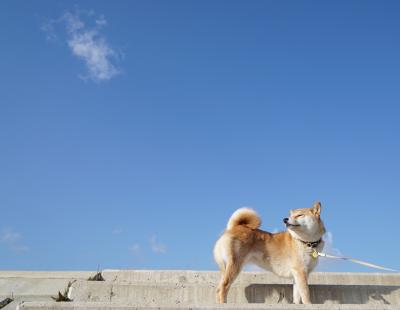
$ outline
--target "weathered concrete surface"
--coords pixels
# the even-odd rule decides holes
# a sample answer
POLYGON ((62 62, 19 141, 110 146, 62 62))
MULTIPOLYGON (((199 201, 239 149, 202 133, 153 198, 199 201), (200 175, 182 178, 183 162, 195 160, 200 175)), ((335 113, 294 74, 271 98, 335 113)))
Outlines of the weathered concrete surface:
POLYGON ((0 271, 0 300, 3 300, 8 297, 12 297, 14 301, 1 309, 2 310, 14 310, 21 303, 25 301, 52 301, 52 296, 56 296, 59 291, 64 291, 70 281, 79 280, 85 280, 96 273, 95 272, 79 271, 0 271))
POLYGON ((73 279, 47 279, 39 278, 35 279, 15 278, 10 278, 6 279, 0 279, 0 297, 3 296, 46 296, 55 295, 59 291, 64 290, 67 286, 68 282, 73 281, 73 279))
MULTIPOLYGON (((119 284, 104 282, 95 282, 79 281, 73 284, 72 299, 76 301, 117 302, 133 302, 142 305, 151 306, 172 304, 176 305, 180 304, 198 306, 215 303, 215 284, 199 283, 143 283, 119 284)), ((312 303, 325 304, 398 304, 400 309, 400 286, 372 285, 310 285, 312 303)), ((266 303, 271 304, 286 303, 292 303, 292 285, 284 284, 245 284, 237 283, 232 286, 228 295, 228 303, 236 303, 240 304, 251 303, 266 303)))
POLYGON ((6 306, 0 309, 3 310, 15 310, 18 306, 20 304, 24 302, 52 302, 53 300, 48 296, 39 296, 35 295, 37 296, 20 296, 14 297, 13 302, 10 303, 6 306))
POLYGON ((33 279, 37 278, 48 279, 86 279, 96 273, 95 271, 27 271, 5 270, 0 270, 0 279, 9 278, 16 278, 33 279))
POLYGON ((233 304, 217 305, 206 305, 198 307, 186 306, 174 306, 152 307, 125 304, 105 303, 54 303, 32 302, 21 304, 19 308, 21 310, 39 310, 37 309, 46 310, 262 310, 313 310, 395 310, 399 310, 398 306, 384 305, 375 306, 373 305, 294 305, 282 305, 254 304, 243 304, 237 305, 233 304))
POLYGON ((102 273, 106 281, 96 282, 86 280, 96 272, 40 272, 0 271, 0 298, 10 297, 13 295, 16 301, 1 310, 9 310, 16 309, 19 303, 25 301, 22 308, 29 309, 151 309, 158 307, 168 310, 193 308, 198 309, 341 309, 400 309, 400 274, 364 273, 315 273, 310 276, 311 298, 314 303, 325 304, 299 307, 291 305, 292 293, 291 280, 281 279, 270 273, 264 272, 253 273, 245 272, 240 275, 232 287, 228 296, 228 305, 220 306, 215 304, 215 288, 219 280, 219 272, 197 271, 130 271, 107 270, 102 273), (76 280, 70 292, 74 302, 70 303, 51 303, 51 296, 56 296, 59 291, 63 292, 70 281, 76 280), (348 304, 338 306, 335 304, 348 304))
POLYGON ((86 280, 95 272, 44 272, 46 271, 37 272, 5 271, 0 271, 0 297, 23 296, 46 296, 55 295, 60 290, 64 290, 70 281, 79 280, 86 280))
MULTIPOLYGON (((220 273, 216 271, 201 271, 179 270, 104 270, 102 274, 106 281, 117 283, 159 283, 200 283, 217 284, 220 278, 220 273)), ((309 278, 309 283, 323 285, 327 284, 332 285, 340 284, 351 285, 400 285, 400 273, 355 273, 313 272, 309 278)), ((279 277, 270 272, 241 272, 235 282, 245 285, 254 283, 265 284, 291 284, 292 280, 279 277)))
MULTIPOLYGON (((220 277, 219 272, 199 271, 155 271, 105 270, 102 274, 107 281, 115 285, 106 287, 102 290, 92 290, 87 286, 82 288, 78 291, 85 292, 94 300, 103 301, 111 299, 115 301, 133 300, 149 305, 157 304, 159 300, 164 301, 168 300, 177 304, 184 304, 188 302, 195 305, 215 302, 215 289, 220 277), (134 285, 135 291, 129 289, 129 284, 134 285), (93 291, 101 292, 100 296, 93 293, 93 291), (173 284, 176 286, 170 286, 166 284, 173 284)), ((378 273, 311 273, 309 280, 311 287, 311 296, 314 303, 369 304, 393 304, 400 305, 400 274, 378 273)), ((228 302, 235 303, 285 303, 292 302, 292 280, 281 278, 269 272, 242 272, 233 285, 228 296, 228 302)), ((77 300, 85 300, 81 295, 77 300)))

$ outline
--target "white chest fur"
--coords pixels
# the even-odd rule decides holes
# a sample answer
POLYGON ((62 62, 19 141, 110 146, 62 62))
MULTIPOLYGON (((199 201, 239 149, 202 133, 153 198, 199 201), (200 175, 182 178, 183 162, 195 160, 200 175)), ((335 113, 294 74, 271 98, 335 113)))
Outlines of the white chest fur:
POLYGON ((312 255, 313 251, 318 251, 316 252, 322 251, 323 247, 323 241, 320 242, 320 243, 315 249, 306 245, 301 242, 297 243, 298 254, 298 258, 300 262, 304 267, 307 273, 311 272, 317 265, 318 263, 318 258, 314 258, 312 255))

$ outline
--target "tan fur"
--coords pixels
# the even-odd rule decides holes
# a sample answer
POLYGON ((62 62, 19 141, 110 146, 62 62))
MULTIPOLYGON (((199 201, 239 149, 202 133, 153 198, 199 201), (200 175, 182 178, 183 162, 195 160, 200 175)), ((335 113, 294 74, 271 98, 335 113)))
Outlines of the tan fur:
POLYGON ((226 230, 230 230, 234 227, 239 225, 243 225, 248 227, 254 229, 258 228, 261 224, 261 220, 258 215, 254 210, 247 208, 241 208, 234 212, 230 219, 229 219, 226 230))
MULTIPOLYGON (((221 279, 217 289, 217 302, 222 303, 226 302, 227 295, 230 287, 239 273, 243 265, 247 263, 253 263, 280 276, 294 278, 293 293, 293 302, 307 304, 311 303, 309 290, 307 282, 308 275, 315 267, 318 260, 311 257, 312 249, 301 241, 310 242, 319 240, 325 232, 324 224, 320 218, 321 205, 318 201, 312 208, 291 210, 287 225, 300 225, 298 226, 289 226, 287 231, 274 234, 258 229, 262 221, 254 210, 243 208, 238 210, 233 214, 228 222, 227 228, 223 234, 217 241, 214 248, 214 257, 221 270, 221 279)), ((322 241, 315 250, 322 251, 323 243, 322 241)))

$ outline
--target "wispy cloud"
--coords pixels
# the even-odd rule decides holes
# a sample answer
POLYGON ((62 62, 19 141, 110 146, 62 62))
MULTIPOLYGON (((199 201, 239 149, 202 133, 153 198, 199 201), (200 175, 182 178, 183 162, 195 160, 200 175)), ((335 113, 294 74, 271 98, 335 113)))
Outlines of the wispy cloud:
POLYGON ((150 243, 151 249, 154 253, 161 254, 166 253, 167 249, 166 245, 161 243, 157 241, 157 237, 156 235, 152 235, 150 238, 150 243))
POLYGON ((102 32, 102 28, 106 26, 107 22, 103 15, 98 16, 92 11, 87 11, 77 10, 73 13, 68 11, 59 18, 48 22, 40 28, 46 33, 47 40, 53 40, 57 38, 56 29, 59 25, 63 26, 63 31, 67 44, 73 55, 80 59, 84 62, 86 69, 86 73, 80 77, 85 80, 100 81, 109 80, 121 72, 112 62, 119 58, 119 54, 110 45, 102 32))
POLYGON ((123 233, 123 229, 121 228, 115 228, 114 230, 113 228, 112 235, 119 235, 123 233))
POLYGON ((12 251, 20 253, 24 252, 28 252, 30 249, 30 247, 26 245, 20 244, 15 244, 10 247, 10 248, 12 251))
POLYGON ((324 238, 325 245, 324 246, 324 252, 330 253, 331 254, 341 256, 343 255, 341 251, 337 248, 334 247, 333 242, 333 236, 332 232, 328 231, 325 235, 324 238))
POLYGON ((130 247, 129 249, 132 254, 136 257, 140 257, 142 253, 142 250, 140 244, 136 243, 131 246, 130 247))
POLYGON ((274 233, 274 234, 279 232, 283 230, 280 230, 276 227, 270 232, 274 233))
POLYGON ((9 243, 14 243, 20 239, 22 234, 8 230, 4 230, 2 234, 0 239, 2 243, 6 243, 11 244, 9 243))
MULTIPOLYGON (((324 234, 323 239, 325 243, 324 248, 322 252, 335 255, 338 256, 343 256, 342 252, 338 249, 339 248, 334 247, 334 242, 333 233, 329 231, 324 234)), ((321 256, 320 261, 320 262, 317 268, 318 271, 334 271, 338 268, 340 267, 341 263, 340 261, 329 259, 322 257, 321 256)))
POLYGON ((8 229, 3 230, 2 234, 0 236, 0 244, 2 244, 7 247, 11 251, 20 253, 29 251, 30 249, 28 246, 22 243, 22 235, 19 233, 12 230, 8 228, 8 229))
POLYGON ((50 41, 54 41, 57 40, 57 36, 55 31, 54 24, 55 21, 50 21, 45 23, 41 26, 41 30, 46 34, 46 39, 50 41))

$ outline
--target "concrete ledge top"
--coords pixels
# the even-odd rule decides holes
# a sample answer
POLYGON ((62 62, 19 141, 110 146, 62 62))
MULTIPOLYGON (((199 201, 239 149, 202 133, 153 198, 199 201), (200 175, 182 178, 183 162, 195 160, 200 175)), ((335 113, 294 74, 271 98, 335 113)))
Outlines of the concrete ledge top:
POLYGON ((356 309, 361 310, 376 310, 380 309, 385 310, 390 310, 399 309, 398 306, 384 305, 377 305, 343 304, 339 305, 331 304, 326 305, 322 304, 306 305, 282 304, 270 305, 272 304, 240 304, 208 305, 196 307, 190 306, 165 306, 157 307, 110 303, 82 302, 78 303, 74 302, 54 303, 56 302, 26 302, 19 305, 19 309, 30 310, 42 309, 43 310, 94 310, 165 310, 238 310, 242 309, 247 310, 257 309, 276 310, 304 310, 308 309, 317 310, 352 310, 356 309))
MULTIPOLYGON (((135 283, 139 282, 146 283, 161 283, 165 282, 172 283, 218 283, 220 275, 218 271, 167 270, 121 270, 105 269, 102 274, 106 281, 125 283, 135 283)), ((334 285, 338 284, 343 285, 389 285, 400 286, 400 273, 367 273, 335 272, 312 272, 309 278, 309 284, 314 285, 334 285)), ((97 271, 16 271, 10 270, 0 271, 0 279, 18 278, 31 279, 69 279, 86 280, 91 276, 95 275, 97 271)), ((291 284, 292 280, 279 277, 270 272, 241 272, 238 278, 235 282, 245 284, 249 283, 272 284, 291 284)))
MULTIPOLYGON (((115 270, 107 269, 102 272, 103 277, 108 281, 114 282, 127 283, 147 282, 148 283, 161 283, 165 282, 172 283, 218 283, 220 276, 219 271, 202 271, 180 270, 115 270)), ((314 285, 377 285, 400 286, 400 273, 353 273, 347 272, 343 273, 337 272, 312 272, 309 278, 309 284, 314 285)), ((241 272, 235 282, 243 284, 257 283, 264 284, 292 284, 294 280, 279 277, 271 272, 241 272)))
POLYGON ((96 273, 96 271, 27 271, 5 270, 0 270, 0 278, 36 278, 59 279, 86 279, 96 273))

